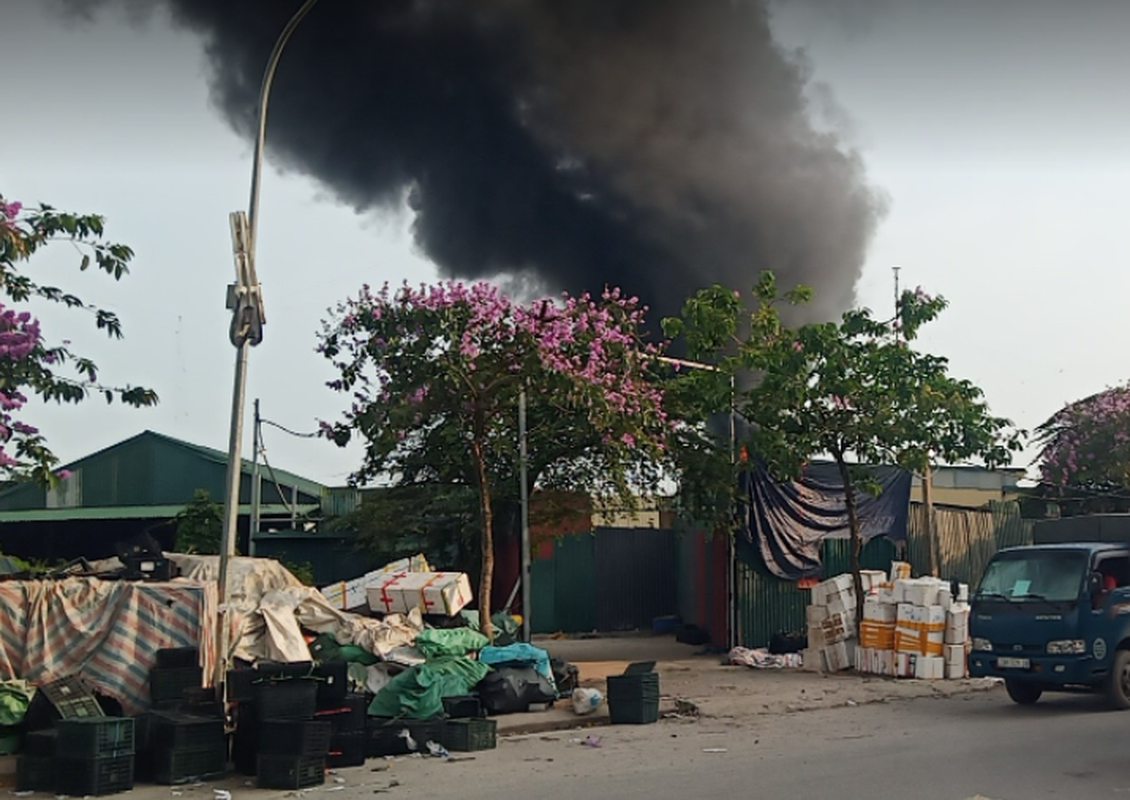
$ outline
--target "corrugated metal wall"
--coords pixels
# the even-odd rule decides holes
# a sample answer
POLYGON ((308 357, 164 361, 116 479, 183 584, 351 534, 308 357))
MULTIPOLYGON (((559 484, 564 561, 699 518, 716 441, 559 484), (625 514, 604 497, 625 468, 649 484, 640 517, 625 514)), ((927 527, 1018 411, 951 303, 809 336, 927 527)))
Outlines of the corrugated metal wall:
POLYGON ((594 532, 560 537, 554 541, 552 557, 533 561, 531 581, 531 628, 535 633, 646 630, 654 617, 676 614, 678 593, 678 541, 674 532, 666 529, 616 529, 598 528, 594 532))
MULTIPOLYGON (((809 601, 810 590, 799 588, 795 581, 782 580, 773 575, 761 563, 749 564, 739 561, 737 585, 738 623, 741 645, 748 647, 766 647, 774 633, 785 631, 805 631, 805 609, 809 601)), ((827 539, 822 543, 821 556, 826 577, 850 570, 850 539, 827 539)), ((862 568, 888 570, 896 552, 895 546, 889 539, 881 538, 866 543, 861 554, 862 568)))
MULTIPOLYGON (((1032 521, 1022 519, 1017 503, 999 503, 986 510, 935 508, 935 518, 938 532, 942 577, 975 585, 989 559, 1001 548, 1032 544, 1032 521)), ((793 582, 775 578, 761 563, 747 564, 739 561, 737 586, 738 622, 741 643, 748 647, 765 647, 774 633, 781 631, 803 631, 805 627, 805 609, 810 593, 793 582)), ((915 575, 928 574, 929 562, 924 526, 925 512, 921 504, 911 506, 908 541, 906 553, 915 575)), ((850 541, 845 539, 826 539, 822 547, 823 575, 830 576, 850 570, 850 541)), ((887 570, 897 554, 896 545, 884 537, 865 544, 861 557, 862 568, 887 570)))
POLYGON ((596 629, 602 631, 626 631, 650 628, 653 618, 677 614, 677 567, 678 543, 675 533, 670 530, 636 528, 630 529, 598 530, 594 538, 594 563, 596 575, 596 629))
MULTIPOLYGON (((938 536, 941 576, 974 585, 979 581, 986 564, 993 555, 1002 548, 1032 544, 1033 521, 1021 518, 1018 503, 993 503, 989 509, 965 509, 946 507, 936 507, 934 513, 938 536)), ((929 552, 925 526, 925 507, 921 504, 912 504, 910 511, 908 553, 915 574, 929 574, 929 552)))

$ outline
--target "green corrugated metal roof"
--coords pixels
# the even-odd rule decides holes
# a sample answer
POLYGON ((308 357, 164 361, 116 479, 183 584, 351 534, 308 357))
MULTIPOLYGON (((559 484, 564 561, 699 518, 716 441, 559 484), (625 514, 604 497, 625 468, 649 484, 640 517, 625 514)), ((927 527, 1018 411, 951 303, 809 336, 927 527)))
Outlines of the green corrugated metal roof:
MULTIPOLYGON (((226 452, 180 440, 157 432, 148 430, 67 464, 62 467, 81 475, 81 506, 89 507, 159 506, 187 502, 195 489, 208 489, 215 498, 224 492, 224 475, 228 461, 226 452)), ((264 501, 284 503, 290 500, 289 487, 297 487, 300 503, 319 502, 325 489, 321 484, 285 470, 275 468, 262 471, 264 486, 264 501), (277 489, 275 480, 285 489, 277 489)), ((46 493, 43 487, 33 483, 22 483, 0 490, 0 509, 15 511, 46 508, 46 493)), ((241 502, 248 503, 250 498, 250 483, 245 479, 241 488, 241 502)), ((251 463, 244 458, 241 470, 246 477, 251 471, 251 463)))
MULTIPOLYGON (((148 435, 194 452, 216 463, 226 465, 228 461, 228 453, 211 448, 183 441, 167 435, 148 430, 139 435, 148 435)), ((300 491, 317 496, 321 495, 325 487, 321 484, 288 471, 272 467, 274 475, 280 482, 288 486, 296 486, 300 491)), ((244 474, 250 474, 252 469, 252 462, 246 459, 242 459, 242 466, 244 474)), ((264 466, 261 470, 264 481, 270 480, 270 476, 264 466)))
MULTIPOLYGON (((154 505, 152 506, 123 506, 38 509, 7 511, 0 511, 0 524, 7 522, 31 522, 85 520, 148 519, 173 518, 184 509, 186 505, 154 505)), ((263 516, 291 515, 290 507, 280 504, 261 505, 260 512, 263 516)), ((297 512, 300 516, 317 511, 318 505, 297 505, 297 512)), ((240 505, 239 512, 242 516, 250 514, 250 505, 240 505)))

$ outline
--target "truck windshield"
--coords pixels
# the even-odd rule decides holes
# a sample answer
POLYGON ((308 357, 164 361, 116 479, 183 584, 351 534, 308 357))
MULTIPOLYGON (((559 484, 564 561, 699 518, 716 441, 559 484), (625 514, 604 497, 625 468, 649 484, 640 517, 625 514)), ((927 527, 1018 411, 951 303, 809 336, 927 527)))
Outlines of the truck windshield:
POLYGON ((1073 601, 1079 597, 1087 563, 1085 554, 1079 552, 1061 551, 1045 551, 997 555, 988 565, 977 594, 978 599, 992 600, 1001 599, 1012 602, 1049 601, 1056 602, 1073 601))

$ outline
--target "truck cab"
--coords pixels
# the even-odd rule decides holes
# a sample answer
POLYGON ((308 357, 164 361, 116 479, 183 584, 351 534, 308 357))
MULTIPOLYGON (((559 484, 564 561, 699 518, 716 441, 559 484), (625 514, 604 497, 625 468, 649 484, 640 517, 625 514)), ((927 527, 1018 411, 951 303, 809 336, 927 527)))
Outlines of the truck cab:
POLYGON ((988 564, 978 588, 971 598, 969 672, 972 677, 998 677, 1004 679, 1010 697, 1019 704, 1036 703, 1044 691, 1103 690, 1113 708, 1130 709, 1130 545, 1125 542, 1062 542, 1003 549, 988 564))

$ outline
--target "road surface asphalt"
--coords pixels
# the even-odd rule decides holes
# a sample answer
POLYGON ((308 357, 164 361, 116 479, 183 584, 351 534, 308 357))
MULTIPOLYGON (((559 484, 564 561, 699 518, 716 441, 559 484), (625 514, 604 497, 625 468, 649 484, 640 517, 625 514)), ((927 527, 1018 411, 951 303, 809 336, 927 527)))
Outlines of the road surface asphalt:
MULTIPOLYGON (((527 800, 532 797, 655 800, 670 798, 834 798, 838 800, 897 798, 936 800, 1130 797, 1130 758, 1127 749, 1130 712, 1107 712, 1098 697, 1048 694, 1036 707, 1015 707, 1001 689, 945 698, 923 698, 735 719, 665 720, 653 726, 622 726, 505 739, 497 749, 458 761, 424 758, 368 761, 365 767, 341 771, 308 797, 329 793, 328 800, 382 797, 477 800, 527 800), (600 737, 599 748, 582 743, 589 735, 600 737)), ((283 796, 234 785, 233 798, 283 796)))

